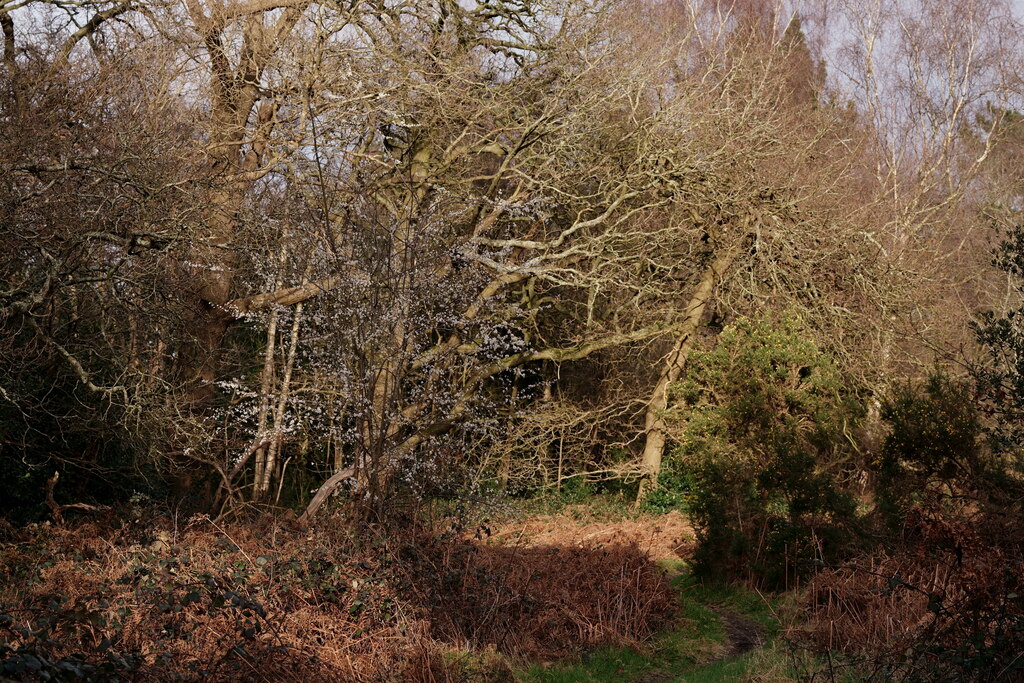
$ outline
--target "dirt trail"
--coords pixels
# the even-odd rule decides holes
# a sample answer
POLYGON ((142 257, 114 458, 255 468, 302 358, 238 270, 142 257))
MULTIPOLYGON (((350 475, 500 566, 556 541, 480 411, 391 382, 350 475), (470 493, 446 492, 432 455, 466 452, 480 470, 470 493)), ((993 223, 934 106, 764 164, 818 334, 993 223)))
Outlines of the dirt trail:
MULTIPOLYGON (((742 656, 764 645, 765 641, 765 634, 764 627, 754 620, 721 606, 708 607, 720 620, 726 632, 726 640, 728 644, 728 651, 723 655, 701 666, 710 666, 721 661, 742 656)), ((668 683, 681 680, 678 675, 661 671, 654 671, 638 679, 634 683, 668 683)))
POLYGON ((764 627, 754 620, 730 610, 720 606, 710 608, 720 619, 725 629, 729 646, 728 658, 738 657, 751 651, 763 645, 765 641, 764 627))

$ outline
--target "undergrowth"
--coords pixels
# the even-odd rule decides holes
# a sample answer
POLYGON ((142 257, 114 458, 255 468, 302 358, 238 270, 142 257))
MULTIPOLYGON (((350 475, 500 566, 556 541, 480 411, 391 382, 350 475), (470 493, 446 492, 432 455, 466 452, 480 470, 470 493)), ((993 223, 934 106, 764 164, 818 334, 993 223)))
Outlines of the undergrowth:
POLYGON ((642 646, 630 648, 611 647, 583 653, 576 663, 543 662, 535 664, 519 674, 523 680, 539 683, 567 683, 627 681, 646 683, 669 681, 703 682, 748 681, 797 681, 808 668, 805 654, 793 652, 779 640, 783 623, 793 617, 779 597, 769 597, 737 584, 706 584, 692 575, 684 562, 670 562, 663 566, 667 573, 675 575, 673 586, 677 593, 679 612, 673 625, 642 646), (747 647, 738 647, 737 634, 726 623, 741 624, 751 638, 747 647))
POLYGON ((449 520, 386 529, 358 529, 338 519, 306 532, 270 516, 226 526, 197 516, 182 525, 167 517, 146 525, 110 520, 67 527, 39 525, 4 532, 0 553, 0 680, 169 680, 362 681, 471 680, 473 667, 486 672, 480 680, 495 680, 515 662, 529 658, 560 659, 608 646, 634 646, 650 638, 673 614, 673 592, 662 572, 635 543, 545 545, 525 538, 492 538, 487 524, 466 528, 449 520))
POLYGON ((812 621, 793 636, 821 652, 830 653, 828 675, 854 670, 859 680, 896 681, 968 680, 973 681, 1016 681, 1024 679, 1024 572, 1020 516, 982 515, 972 504, 953 507, 948 503, 916 506, 907 512, 902 541, 889 550, 866 554, 820 572, 808 586, 806 604, 812 621))

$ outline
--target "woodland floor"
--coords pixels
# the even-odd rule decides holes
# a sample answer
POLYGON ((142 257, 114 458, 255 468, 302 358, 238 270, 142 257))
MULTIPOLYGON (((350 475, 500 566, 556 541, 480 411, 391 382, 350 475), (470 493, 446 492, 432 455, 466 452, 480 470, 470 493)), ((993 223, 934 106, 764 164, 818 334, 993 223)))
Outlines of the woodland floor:
POLYGON ((791 658, 779 642, 781 601, 742 588, 702 586, 689 575, 686 563, 693 550, 694 531, 683 514, 643 515, 591 505, 572 505, 543 513, 518 509, 466 522, 439 514, 398 533, 357 534, 340 518, 322 520, 313 530, 301 531, 272 516, 225 525, 202 517, 179 521, 167 514, 0 530, 0 680, 45 680, 47 673, 94 680, 513 681, 793 681, 791 658))

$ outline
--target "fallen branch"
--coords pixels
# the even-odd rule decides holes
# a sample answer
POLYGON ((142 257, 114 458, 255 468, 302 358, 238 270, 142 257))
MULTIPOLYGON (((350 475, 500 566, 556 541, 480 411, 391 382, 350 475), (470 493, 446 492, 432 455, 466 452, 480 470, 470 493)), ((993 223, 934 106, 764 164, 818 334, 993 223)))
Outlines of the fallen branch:
POLYGON ((98 505, 93 505, 82 503, 59 504, 55 501, 54 494, 54 490, 59 477, 59 472, 55 472, 53 476, 47 481, 46 494, 46 502, 52 513, 55 521, 59 524, 63 524, 63 513, 69 511, 88 513, 94 514, 111 510, 110 506, 98 505))
POLYGON ((304 512, 299 518, 297 522, 300 527, 305 527, 311 522, 317 511, 338 486, 343 482, 351 478, 355 475, 355 469, 350 467, 339 471, 326 481, 317 491, 304 512))

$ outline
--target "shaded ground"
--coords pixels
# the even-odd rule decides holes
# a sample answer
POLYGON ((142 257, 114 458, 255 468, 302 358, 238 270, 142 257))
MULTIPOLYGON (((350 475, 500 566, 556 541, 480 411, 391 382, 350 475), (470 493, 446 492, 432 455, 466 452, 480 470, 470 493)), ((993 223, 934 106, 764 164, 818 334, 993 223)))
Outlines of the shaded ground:
POLYGON ((727 608, 721 607, 710 607, 711 611, 719 617, 725 630, 728 648, 728 657, 735 657, 741 656, 765 644, 765 629, 763 625, 752 619, 727 608))
POLYGON ((605 543, 627 542, 640 549, 672 575, 679 606, 677 617, 667 628, 640 646, 584 652, 575 663, 541 662, 518 673, 518 680, 551 683, 608 681, 636 683, 735 681, 796 681, 786 652, 774 644, 780 627, 773 607, 761 594, 738 587, 706 586, 694 580, 685 565, 693 550, 694 530, 681 513, 631 518, 594 519, 585 509, 568 509, 559 514, 540 516, 505 525, 494 533, 492 543, 507 543, 511 539, 533 543, 556 543, 564 547, 599 548, 605 543))
POLYGON ((590 654, 575 664, 559 664, 535 665, 521 674, 521 680, 539 683, 582 683, 586 682, 665 683, 672 681, 695 683, 748 681, 791 683, 802 678, 792 674, 788 653, 773 642, 779 627, 774 621, 773 609, 756 593, 739 588, 708 588, 695 583, 690 575, 682 574, 674 581, 679 597, 681 614, 671 628, 657 635, 641 648, 607 649, 590 654))
POLYGON ((747 670, 784 669, 772 645, 777 629, 773 611, 757 593, 699 585, 687 572, 685 562, 693 548, 693 529, 683 515, 596 517, 583 505, 560 512, 462 530, 444 525, 359 533, 337 520, 300 533, 272 517, 226 526, 198 517, 182 524, 162 517, 139 523, 108 522, 27 528, 0 537, 0 676, 35 681, 35 671, 76 669, 90 676, 146 680, 387 681, 629 681, 645 683, 743 680, 747 670))
POLYGON ((0 679, 41 680, 43 674, 148 680, 366 681, 465 680, 463 662, 488 660, 474 680, 508 680, 514 662, 524 658, 565 659, 602 647, 639 645, 668 623, 677 601, 665 573, 653 562, 651 549, 664 544, 676 521, 655 532, 642 525, 570 530, 567 521, 527 520, 516 531, 454 533, 421 527, 360 531, 338 519, 301 533, 272 517, 224 526, 201 516, 184 522, 161 516, 128 523, 112 515, 104 521, 9 530, 0 541, 0 679))
POLYGON ((465 644, 474 649, 491 649, 506 654, 555 659, 611 644, 638 645, 666 626, 675 610, 675 595, 662 571, 634 544, 613 544, 594 546, 531 542, 521 537, 508 544, 465 539, 460 543, 430 539, 402 549, 403 597, 427 613, 432 639, 453 645, 465 644))

